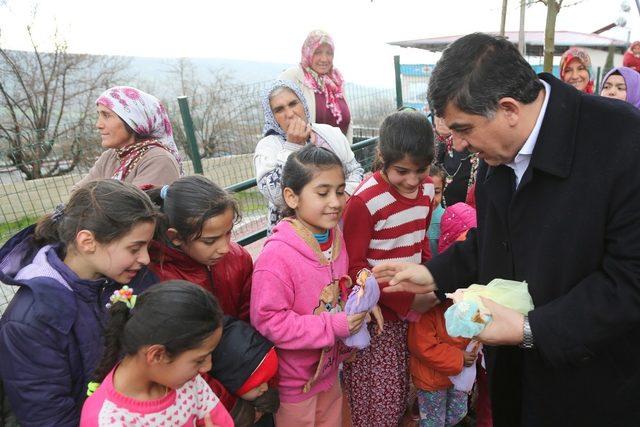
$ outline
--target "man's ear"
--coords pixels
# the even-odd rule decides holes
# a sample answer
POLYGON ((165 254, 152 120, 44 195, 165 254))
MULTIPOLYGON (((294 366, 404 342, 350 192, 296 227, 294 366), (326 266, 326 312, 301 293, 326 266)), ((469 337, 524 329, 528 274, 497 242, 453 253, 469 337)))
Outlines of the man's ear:
POLYGON ((86 254, 92 254, 96 252, 97 246, 97 242, 94 235, 92 231, 86 230, 80 230, 77 234, 75 240, 75 246, 77 250, 81 253, 86 254))
POLYGON ((179 232, 174 228, 168 228, 166 232, 167 237, 172 244, 177 247, 179 247, 185 243, 180 236, 179 232))
POLYGON ((503 112, 507 123, 511 126, 516 126, 521 118, 522 111, 522 107, 521 103, 513 98, 509 97, 503 97, 498 102, 498 106, 499 110, 503 112))
POLYGON ((284 200, 288 207, 292 209, 296 209, 298 205, 299 201, 299 196, 295 194, 293 190, 291 188, 287 187, 283 190, 283 196, 284 200))
POLYGON ((146 350, 145 355, 146 364, 150 365, 162 363, 169 359, 167 354, 166 349, 163 345, 158 344, 154 344, 149 346, 146 350))

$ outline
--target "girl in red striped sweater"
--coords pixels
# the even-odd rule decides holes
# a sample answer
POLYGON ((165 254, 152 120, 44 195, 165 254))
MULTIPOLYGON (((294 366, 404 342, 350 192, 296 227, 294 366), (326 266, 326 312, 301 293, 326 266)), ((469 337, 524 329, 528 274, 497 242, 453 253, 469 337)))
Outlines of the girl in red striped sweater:
MULTIPOLYGON (((344 213, 344 234, 349 260, 349 273, 354 281, 358 270, 372 267, 383 261, 423 262, 431 257, 426 231, 430 222, 434 186, 428 175, 429 166, 434 156, 434 140, 432 128, 423 114, 413 111, 391 113, 384 121, 380 130, 378 154, 382 168, 360 184, 349 200, 344 213)), ((406 408, 409 387, 407 337, 407 320, 415 320, 437 302, 433 294, 417 295, 406 293, 381 293, 380 304, 385 321, 383 331, 379 335, 372 330, 371 346, 357 353, 354 360, 344 365, 344 381, 351 409, 353 426, 397 426, 406 408)), ((379 283, 381 288, 387 287, 387 283, 379 283)))

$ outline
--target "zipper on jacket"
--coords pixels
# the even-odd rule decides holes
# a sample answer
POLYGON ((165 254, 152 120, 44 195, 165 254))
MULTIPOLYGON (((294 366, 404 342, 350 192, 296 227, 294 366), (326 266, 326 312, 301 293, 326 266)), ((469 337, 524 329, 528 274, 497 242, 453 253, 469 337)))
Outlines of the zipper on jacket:
POLYGON ((213 292, 215 288, 215 284, 213 278, 213 274, 211 268, 211 266, 206 266, 205 268, 207 271, 211 291, 213 294, 213 292))
POLYGON ((103 331, 105 330, 106 326, 106 324, 104 316, 102 316, 103 311, 106 308, 102 305, 103 297, 104 292, 109 282, 110 281, 106 278, 100 288, 98 295, 97 303, 98 309, 97 313, 98 317, 98 323, 101 327, 103 331))

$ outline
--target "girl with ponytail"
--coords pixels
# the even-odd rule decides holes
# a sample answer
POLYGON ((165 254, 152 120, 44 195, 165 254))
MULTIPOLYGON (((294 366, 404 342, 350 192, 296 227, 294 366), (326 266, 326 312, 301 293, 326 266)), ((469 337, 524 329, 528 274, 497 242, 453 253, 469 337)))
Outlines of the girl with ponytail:
POLYGON ((220 341, 222 334, 222 311, 215 297, 194 284, 179 279, 154 285, 137 298, 128 288, 117 291, 111 296, 110 319, 105 332, 105 352, 95 374, 95 380, 102 383, 86 401, 83 408, 80 426, 85 427, 118 425, 123 426, 160 425, 189 426, 198 425, 232 427, 233 423, 229 414, 200 375, 211 370, 211 354, 220 341))
POLYGON ((89 379, 97 365, 103 348, 102 331, 106 313, 105 305, 111 292, 125 284, 139 292, 156 282, 155 276, 146 269, 149 259, 147 248, 155 230, 156 210, 150 199, 137 187, 115 180, 102 180, 88 183, 74 192, 66 206, 59 206, 54 212, 10 239, 0 250, 0 282, 20 287, 0 321, 0 373, 6 393, 19 424, 25 426, 77 426, 89 379))
POLYGON ((178 179, 172 184, 146 191, 152 200, 161 207, 162 217, 157 227, 156 237, 150 246, 151 268, 161 280, 181 279, 197 284, 216 296, 225 314, 247 321, 249 320, 249 303, 253 265, 251 256, 244 248, 231 240, 231 232, 239 217, 239 207, 232 195, 216 184, 203 176, 194 175, 178 179))

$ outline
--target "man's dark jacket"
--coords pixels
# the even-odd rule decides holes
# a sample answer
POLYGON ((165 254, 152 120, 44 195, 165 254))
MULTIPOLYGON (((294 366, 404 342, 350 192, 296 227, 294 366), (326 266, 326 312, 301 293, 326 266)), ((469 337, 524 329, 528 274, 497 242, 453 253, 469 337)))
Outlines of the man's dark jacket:
POLYGON ((536 308, 529 315, 536 349, 522 350, 516 347, 490 348, 488 357, 495 426, 599 426, 640 425, 640 112, 627 103, 581 93, 548 74, 541 74, 541 78, 551 85, 550 98, 530 164, 515 192, 513 171, 507 166, 490 167, 483 163, 479 168, 476 190, 478 229, 470 232, 466 241, 456 245, 427 264, 441 290, 448 291, 474 283, 485 284, 497 277, 527 282, 536 308))

